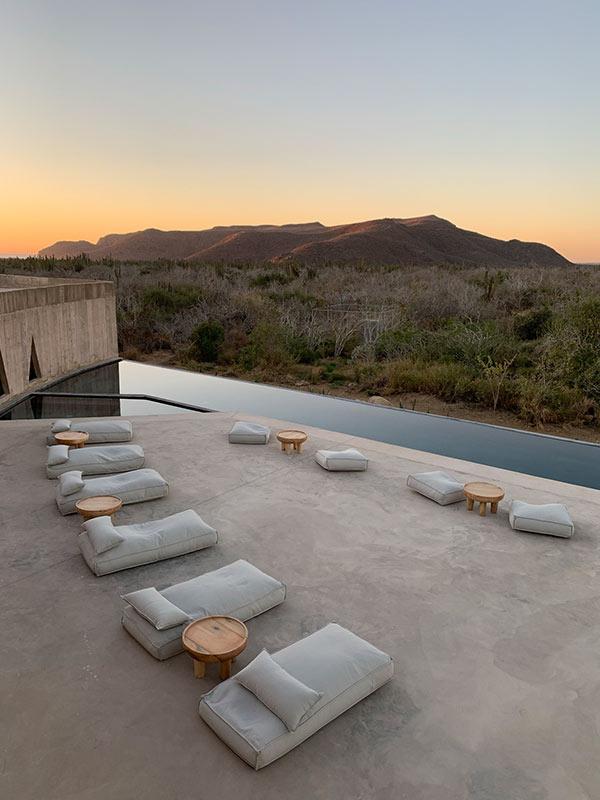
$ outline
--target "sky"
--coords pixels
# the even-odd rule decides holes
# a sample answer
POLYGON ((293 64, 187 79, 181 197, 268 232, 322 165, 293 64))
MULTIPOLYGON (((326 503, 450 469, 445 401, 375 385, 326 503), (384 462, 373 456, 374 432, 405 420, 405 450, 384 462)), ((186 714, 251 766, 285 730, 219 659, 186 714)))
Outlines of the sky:
POLYGON ((96 241, 103 234, 149 228, 200 229, 217 225, 313 221, 335 224, 378 218, 436 214, 466 228, 501 238, 544 241, 574 261, 600 261, 600 3, 596 0, 411 0, 318 0, 168 0, 0 0, 0 254, 28 254, 61 239, 96 241))

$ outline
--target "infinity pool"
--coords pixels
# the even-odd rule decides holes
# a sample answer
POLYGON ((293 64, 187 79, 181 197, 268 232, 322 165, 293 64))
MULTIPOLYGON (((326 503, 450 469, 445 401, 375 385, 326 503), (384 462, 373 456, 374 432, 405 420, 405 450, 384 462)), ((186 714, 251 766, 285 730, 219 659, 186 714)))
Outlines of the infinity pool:
POLYGON ((94 395, 105 395, 89 402, 91 398, 35 397, 27 410, 17 407, 4 418, 107 415, 170 414, 186 410, 146 400, 106 398, 107 394, 144 394, 215 410, 240 412, 285 420, 299 425, 304 424, 475 462, 594 488, 600 488, 600 445, 405 410, 375 406, 364 402, 327 397, 322 395, 144 364, 123 360, 82 374, 50 387, 53 392, 88 392, 94 395))

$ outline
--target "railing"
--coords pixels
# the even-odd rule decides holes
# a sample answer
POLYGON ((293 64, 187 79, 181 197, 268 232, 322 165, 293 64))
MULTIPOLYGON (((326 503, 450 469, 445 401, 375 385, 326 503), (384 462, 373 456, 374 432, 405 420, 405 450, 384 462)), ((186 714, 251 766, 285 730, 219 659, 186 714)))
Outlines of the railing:
POLYGON ((92 399, 121 399, 144 400, 203 413, 210 413, 216 410, 197 405, 146 394, 118 393, 97 393, 75 392, 37 391, 31 393, 21 400, 21 402, 32 396, 47 397, 83 398, 92 399))

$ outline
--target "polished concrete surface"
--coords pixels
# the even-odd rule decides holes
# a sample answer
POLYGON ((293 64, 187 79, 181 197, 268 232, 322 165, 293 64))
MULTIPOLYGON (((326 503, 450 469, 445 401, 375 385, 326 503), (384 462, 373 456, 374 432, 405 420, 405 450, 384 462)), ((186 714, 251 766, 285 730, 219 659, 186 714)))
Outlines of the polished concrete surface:
POLYGON ((147 466, 157 468, 172 485, 169 498, 123 508, 116 521, 133 523, 192 507, 221 534, 216 548, 96 579, 84 564, 77 547, 78 516, 61 517, 54 504, 55 485, 44 474, 46 421, 0 422, 0 795, 15 800, 110 800, 149 799, 322 800, 597 800, 600 796, 600 610, 598 542, 599 492, 314 429, 301 456, 285 456, 274 439, 267 447, 229 445, 226 439, 234 414, 181 415, 133 418, 136 442, 146 448, 147 466), (256 774, 229 750, 197 716, 198 699, 216 683, 212 670, 204 680, 194 680, 190 658, 184 654, 162 663, 153 660, 120 626, 121 593, 148 586, 162 587, 223 565, 241 556, 288 584, 288 599, 281 606, 248 623, 251 642, 236 664, 240 669, 264 647, 274 651, 334 620, 393 655, 397 673, 391 682, 277 762, 256 774), (407 473, 440 467, 466 479, 493 479, 507 490, 497 516, 480 517, 461 504, 443 508, 405 488, 407 473), (508 501, 514 497, 536 502, 560 501, 568 504, 577 527, 572 541, 513 532, 507 522, 508 501), (312 459, 317 447, 357 446, 372 459, 367 473, 326 473, 312 459))

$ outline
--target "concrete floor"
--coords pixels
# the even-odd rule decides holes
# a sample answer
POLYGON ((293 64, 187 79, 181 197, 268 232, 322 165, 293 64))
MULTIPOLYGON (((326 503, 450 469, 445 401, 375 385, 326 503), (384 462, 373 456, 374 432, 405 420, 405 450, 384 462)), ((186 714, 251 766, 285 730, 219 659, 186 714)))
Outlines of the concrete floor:
POLYGON ((96 579, 84 564, 77 547, 78 517, 61 518, 53 502, 55 484, 44 476, 46 421, 0 422, 0 796, 17 800, 109 800, 150 799, 321 800, 579 800, 600 798, 600 606, 598 540, 599 492, 312 429, 303 456, 283 456, 275 440, 266 447, 230 446, 225 439, 234 414, 179 415, 134 418, 135 441, 145 446, 147 465, 158 469, 172 484, 169 498, 123 508, 117 520, 132 523, 192 507, 221 534, 216 548, 96 579), (250 644, 237 663, 242 668, 263 647, 274 651, 334 620, 393 655, 397 667, 394 680, 279 761, 256 774, 232 753, 197 716, 197 702, 216 679, 194 680, 190 658, 184 654, 163 663, 154 660, 120 628, 121 594, 142 587, 167 585, 223 565, 241 556, 289 585, 286 603, 249 623, 250 644), (408 472, 445 467, 463 478, 492 478, 508 490, 497 517, 468 514, 464 504, 442 508, 405 488, 408 472), (507 505, 512 496, 537 502, 564 501, 577 523, 572 541, 512 532, 507 521, 507 505), (320 469, 311 458, 316 448, 355 444, 372 459, 367 474, 330 474, 320 469))

